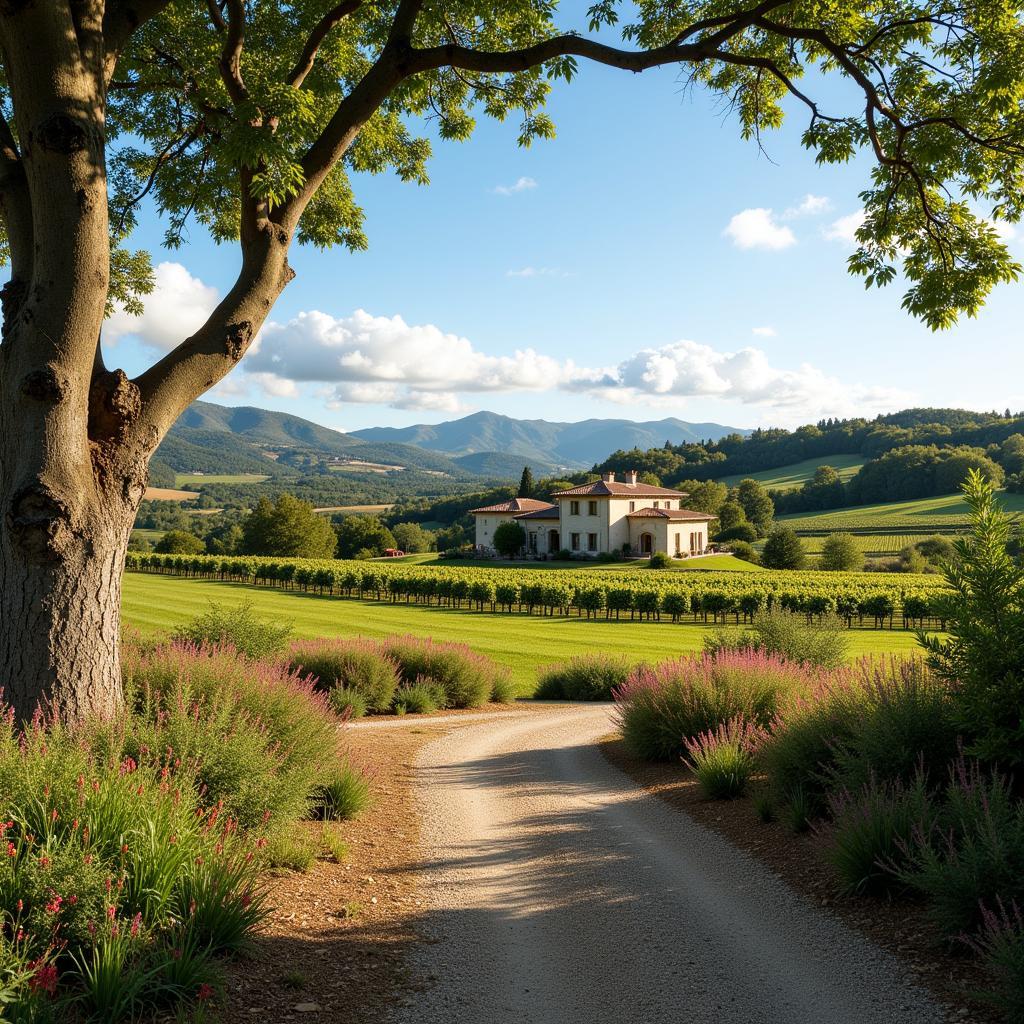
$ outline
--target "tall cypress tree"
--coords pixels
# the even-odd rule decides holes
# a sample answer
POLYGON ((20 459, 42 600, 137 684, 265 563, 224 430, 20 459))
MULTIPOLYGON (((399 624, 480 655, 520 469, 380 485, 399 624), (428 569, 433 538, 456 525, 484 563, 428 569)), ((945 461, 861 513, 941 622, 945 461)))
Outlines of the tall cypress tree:
POLYGON ((530 466, 524 466, 522 473, 518 491, 518 496, 524 498, 533 498, 535 486, 533 475, 530 466))

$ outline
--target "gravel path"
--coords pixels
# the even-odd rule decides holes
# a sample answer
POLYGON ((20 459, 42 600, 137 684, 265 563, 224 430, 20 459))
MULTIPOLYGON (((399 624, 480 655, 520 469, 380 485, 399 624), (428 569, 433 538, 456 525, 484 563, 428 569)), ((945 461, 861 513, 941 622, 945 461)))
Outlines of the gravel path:
POLYGON ((641 789, 604 758, 594 741, 612 730, 607 706, 575 706, 459 728, 422 749, 418 769, 428 913, 427 940, 413 955, 412 972, 423 989, 391 1018, 395 1024, 872 1024, 940 1024, 947 1015, 910 981, 896 960, 798 896, 756 861, 641 789))

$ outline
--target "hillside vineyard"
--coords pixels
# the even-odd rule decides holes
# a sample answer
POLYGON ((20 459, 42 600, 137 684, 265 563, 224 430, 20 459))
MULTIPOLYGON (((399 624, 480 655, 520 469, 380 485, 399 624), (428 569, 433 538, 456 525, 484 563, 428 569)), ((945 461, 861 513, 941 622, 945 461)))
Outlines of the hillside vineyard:
POLYGON ((128 553, 126 569, 246 583, 343 597, 502 613, 516 613, 680 622, 684 620, 723 623, 748 621, 760 611, 781 608, 814 616, 836 613, 849 624, 888 628, 943 627, 947 584, 939 577, 917 576, 910 584, 904 574, 785 571, 752 579, 714 570, 690 573, 668 570, 551 570, 540 573, 504 568, 400 566, 354 561, 170 555, 128 553))

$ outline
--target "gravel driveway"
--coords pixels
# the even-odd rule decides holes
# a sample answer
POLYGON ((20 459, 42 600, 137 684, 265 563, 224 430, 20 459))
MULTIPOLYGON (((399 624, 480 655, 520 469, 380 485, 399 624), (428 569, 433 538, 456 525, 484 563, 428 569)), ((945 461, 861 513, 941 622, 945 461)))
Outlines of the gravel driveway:
POLYGON ((423 749, 418 769, 428 913, 426 941, 413 953, 412 971, 422 990, 392 1017, 394 1024, 861 1024, 940 1024, 946 1013, 909 980, 899 961, 800 898, 756 861, 644 791, 604 759, 594 741, 612 730, 607 706, 572 706, 491 720, 457 729, 423 749))

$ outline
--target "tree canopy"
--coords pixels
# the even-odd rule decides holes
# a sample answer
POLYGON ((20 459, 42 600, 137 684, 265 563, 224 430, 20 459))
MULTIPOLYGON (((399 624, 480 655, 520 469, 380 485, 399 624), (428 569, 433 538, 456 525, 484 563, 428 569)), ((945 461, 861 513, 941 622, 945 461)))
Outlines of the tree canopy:
POLYGON ((265 498, 260 500, 242 525, 244 549, 247 553, 287 557, 320 558, 333 557, 337 543, 333 528, 326 518, 315 513, 312 506, 287 494, 281 494, 274 503, 265 498))

